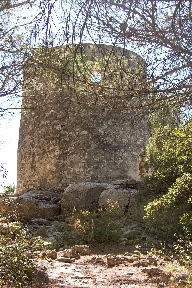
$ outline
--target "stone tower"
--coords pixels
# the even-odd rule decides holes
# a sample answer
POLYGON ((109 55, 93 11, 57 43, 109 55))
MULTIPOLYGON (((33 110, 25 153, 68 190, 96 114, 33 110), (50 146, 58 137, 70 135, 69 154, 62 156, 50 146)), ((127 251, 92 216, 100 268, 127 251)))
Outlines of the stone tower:
POLYGON ((141 159, 140 154, 145 148, 150 134, 148 115, 135 108, 145 101, 146 77, 146 65, 142 58, 135 53, 124 49, 106 45, 96 45, 84 44, 80 46, 71 45, 38 51, 26 63, 24 69, 24 80, 22 98, 22 111, 20 127, 18 150, 18 168, 17 193, 34 189, 63 190, 68 184, 84 182, 102 182, 109 183, 131 177, 136 180, 140 180, 140 172, 139 167, 141 159))

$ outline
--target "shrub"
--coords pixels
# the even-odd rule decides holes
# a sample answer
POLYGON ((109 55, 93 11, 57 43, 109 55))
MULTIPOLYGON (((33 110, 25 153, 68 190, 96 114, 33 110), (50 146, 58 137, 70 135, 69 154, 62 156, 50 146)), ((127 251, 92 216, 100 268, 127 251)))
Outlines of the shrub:
POLYGON ((13 287, 23 287, 27 284, 31 283, 34 278, 36 272, 36 268, 35 259, 41 250, 46 248, 46 246, 42 240, 38 238, 31 238, 29 233, 27 229, 21 226, 21 223, 17 221, 17 215, 14 210, 15 206, 11 207, 12 203, 10 196, 13 186, 9 186, 10 189, 4 191, 2 204, 5 206, 5 210, 1 213, 4 218, 3 221, 2 226, 0 226, 0 286, 13 287))
POLYGON ((100 209, 96 212, 87 210, 80 210, 78 213, 74 207, 74 209, 70 219, 75 231, 76 231, 83 242, 87 244, 95 243, 99 243, 116 242, 118 241, 121 235, 121 229, 119 225, 117 213, 116 213, 119 207, 118 203, 109 200, 108 205, 106 209, 100 209))
POLYGON ((0 240, 0 285, 6 285, 6 287, 23 287, 31 282, 35 274, 36 269, 36 265, 34 261, 40 250, 44 249, 45 247, 43 244, 42 240, 38 238, 34 239, 30 239, 29 235, 26 229, 21 228, 18 223, 13 224, 15 225, 9 227, 10 231, 7 235, 1 233, 0 240))
POLYGON ((3 191, 3 193, 2 193, 4 196, 14 194, 14 193, 16 189, 16 187, 14 183, 12 184, 7 185, 9 186, 4 186, 3 191))
POLYGON ((174 248, 175 248, 175 250, 180 257, 185 263, 191 265, 192 261, 192 211, 189 211, 189 212, 182 215, 182 217, 180 217, 180 221, 179 223, 181 227, 182 232, 179 236, 177 240, 177 243, 174 248))
POLYGON ((146 223, 150 230, 152 229, 155 234, 160 238, 164 240, 175 240, 179 237, 184 234, 184 227, 182 227, 182 223, 185 223, 180 221, 184 214, 192 209, 192 203, 191 199, 192 195, 192 174, 184 174, 182 177, 178 178, 171 188, 168 189, 168 193, 157 199, 151 202, 145 207, 146 215, 144 218, 146 221, 146 223))
POLYGON ((156 234, 160 239, 167 241, 185 238, 184 225, 183 218, 185 214, 191 211, 192 205, 192 152, 191 148, 192 144, 192 121, 191 121, 182 127, 172 130, 167 126, 156 130, 149 143, 148 150, 147 168, 153 168, 153 172, 152 176, 146 177, 144 183, 143 187, 141 187, 141 193, 145 193, 150 192, 150 196, 153 195, 154 200, 145 207, 146 213, 145 219, 149 230, 156 234))
POLYGON ((145 164, 146 171, 147 170, 151 169, 153 172, 151 176, 145 177, 143 186, 141 188, 142 193, 152 193, 156 197, 160 196, 167 193, 169 188, 176 182, 177 178, 181 178, 184 173, 188 174, 192 174, 192 152, 191 148, 192 144, 192 121, 187 124, 179 128, 172 130, 169 126, 161 127, 155 130, 152 137, 149 140, 149 144, 147 147, 147 158, 145 164))

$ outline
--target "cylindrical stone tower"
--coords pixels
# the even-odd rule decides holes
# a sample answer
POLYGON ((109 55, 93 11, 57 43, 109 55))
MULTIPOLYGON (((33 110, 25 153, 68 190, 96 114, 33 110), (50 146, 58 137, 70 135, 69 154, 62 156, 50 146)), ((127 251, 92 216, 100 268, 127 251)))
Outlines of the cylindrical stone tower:
POLYGON ((150 135, 149 120, 142 110, 133 109, 145 101, 146 77, 146 65, 142 58, 135 53, 121 48, 114 48, 113 46, 84 44, 80 46, 71 45, 38 51, 26 62, 24 70, 24 81, 22 99, 22 111, 20 127, 18 150, 18 166, 17 193, 34 189, 61 190, 71 183, 90 182, 103 182, 111 183, 116 180, 126 179, 130 177, 136 180, 140 180, 140 172, 139 167, 141 159, 140 152, 144 150, 150 135))

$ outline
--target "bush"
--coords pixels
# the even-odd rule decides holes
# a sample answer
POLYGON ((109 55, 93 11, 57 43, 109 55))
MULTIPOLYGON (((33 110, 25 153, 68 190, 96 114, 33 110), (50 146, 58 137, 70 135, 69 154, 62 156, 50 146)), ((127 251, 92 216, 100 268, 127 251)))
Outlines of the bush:
POLYGON ((34 260, 37 256, 40 250, 45 248, 42 241, 38 238, 34 239, 30 239, 29 235, 27 230, 21 228, 18 223, 13 224, 9 227, 10 231, 7 235, 1 233, 0 240, 0 285, 6 285, 6 287, 23 287, 27 284, 31 283, 34 277, 36 270, 36 266, 34 260))
POLYGON ((16 187, 14 183, 12 184, 7 185, 9 186, 4 186, 2 195, 6 196, 9 195, 14 194, 16 189, 16 187))
POLYGON ((121 235, 121 227, 120 229, 117 213, 119 206, 117 202, 109 201, 106 209, 100 209, 96 212, 87 210, 80 210, 78 213, 74 207, 74 209, 70 219, 75 231, 77 232, 80 238, 85 244, 98 243, 118 242, 121 235))
POLYGON ((143 186, 141 189, 141 193, 149 193, 149 196, 155 199, 145 207, 146 213, 145 220, 150 231, 154 233, 163 240, 167 241, 179 239, 184 239, 186 235, 184 227, 184 215, 192 210, 192 152, 191 148, 192 144, 192 121, 191 121, 182 127, 172 130, 167 126, 162 128, 156 129, 154 134, 151 138, 149 144, 146 165, 147 169, 151 168, 153 172, 151 176, 146 177, 143 186))
POLYGON ((153 171, 152 175, 148 177, 145 177, 143 186, 141 188, 142 193, 152 194, 156 197, 167 193, 169 188, 176 182, 177 178, 181 178, 184 173, 192 174, 192 148, 191 150, 192 142, 192 121, 187 124, 179 128, 172 130, 169 126, 161 127, 155 130, 152 137, 149 140, 149 144, 147 147, 147 158, 145 163, 145 167, 148 172, 149 169, 153 171))
POLYGON ((192 261, 192 211, 188 211, 190 212, 183 214, 181 218, 180 219, 180 224, 182 232, 179 236, 177 240, 177 246, 176 244, 174 248, 179 255, 181 259, 183 259, 185 263, 191 265, 192 261))

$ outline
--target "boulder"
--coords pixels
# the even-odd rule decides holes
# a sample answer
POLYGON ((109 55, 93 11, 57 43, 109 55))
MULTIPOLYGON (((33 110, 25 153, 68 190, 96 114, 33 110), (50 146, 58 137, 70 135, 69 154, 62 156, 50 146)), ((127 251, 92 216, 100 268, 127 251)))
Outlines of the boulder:
POLYGON ((129 230, 127 231, 126 231, 123 233, 123 237, 127 239, 135 239, 139 234, 140 236, 141 232, 137 230, 129 230))
POLYGON ((59 202, 60 198, 61 198, 59 194, 55 194, 54 192, 37 190, 33 190, 22 194, 18 196, 16 200, 17 204, 17 208, 16 211, 19 218, 23 218, 27 220, 33 218, 54 219, 55 216, 59 215, 60 211, 60 206, 58 202, 59 202))
POLYGON ((108 205, 109 200, 116 201, 118 202, 119 206, 118 212, 117 212, 119 216, 122 216, 126 214, 129 208, 129 204, 131 199, 132 191, 134 189, 125 189, 121 188, 117 189, 113 188, 109 188, 111 189, 104 190, 101 194, 99 198, 99 206, 102 208, 106 208, 108 205))
POLYGON ((144 206, 146 206, 148 204, 149 200, 148 198, 140 198, 139 195, 139 191, 135 189, 130 189, 131 195, 129 205, 126 210, 126 214, 127 224, 132 223, 134 222, 132 221, 137 221, 134 223, 137 223, 142 220, 144 215, 145 215, 144 206))
POLYGON ((73 253, 76 254, 78 253, 79 254, 83 256, 91 254, 90 253, 90 251, 89 246, 85 245, 74 245, 72 248, 73 253))
POLYGON ((17 205, 16 206, 16 201, 17 197, 11 196, 7 196, 1 195, 0 198, 0 214, 5 215, 9 214, 13 214, 15 212, 17 205))
POLYGON ((49 282, 49 278, 48 275, 43 269, 39 268, 38 269, 34 269, 36 270, 34 276, 35 283, 39 285, 37 286, 38 288, 40 284, 41 285, 43 285, 43 283, 47 283, 49 282))
POLYGON ((132 178, 132 177, 128 177, 130 178, 124 179, 116 180, 112 182, 112 184, 117 185, 121 188, 125 188, 138 189, 141 183, 141 181, 138 181, 132 178))
POLYGON ((61 214, 66 215, 67 215, 72 212, 73 208, 75 207, 77 211, 83 209, 97 210, 99 207, 98 203, 101 193, 105 190, 113 187, 115 190, 115 187, 117 186, 104 183, 98 183, 84 182, 82 183, 69 185, 64 191, 63 195, 60 202, 61 206, 61 214))

